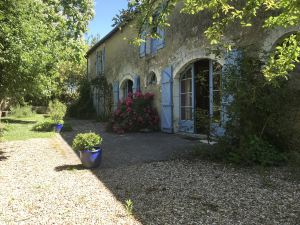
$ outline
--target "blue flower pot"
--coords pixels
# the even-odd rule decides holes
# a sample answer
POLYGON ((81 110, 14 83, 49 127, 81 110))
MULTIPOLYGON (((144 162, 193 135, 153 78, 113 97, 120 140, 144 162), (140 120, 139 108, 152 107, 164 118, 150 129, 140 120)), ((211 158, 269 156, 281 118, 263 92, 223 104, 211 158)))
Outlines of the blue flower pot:
POLYGON ((102 149, 98 148, 100 147, 95 147, 96 149, 92 151, 90 150, 86 150, 80 151, 80 159, 85 168, 95 168, 99 166, 101 162, 102 156, 102 149))
POLYGON ((55 132, 58 133, 60 133, 63 127, 63 124, 56 124, 55 128, 55 132))

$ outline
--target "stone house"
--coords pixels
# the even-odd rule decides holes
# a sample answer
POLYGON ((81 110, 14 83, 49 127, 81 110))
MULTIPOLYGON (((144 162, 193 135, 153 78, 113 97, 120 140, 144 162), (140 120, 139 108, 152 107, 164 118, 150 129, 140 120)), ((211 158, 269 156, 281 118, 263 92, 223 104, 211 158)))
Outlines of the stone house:
MULTIPOLYGON (((119 100, 127 96, 128 92, 135 92, 140 89, 143 93, 150 92, 155 94, 155 106, 160 114, 162 131, 171 133, 176 132, 195 133, 203 133, 202 127, 197 125, 195 113, 198 109, 205 111, 212 118, 210 126, 217 136, 224 132, 223 126, 226 119, 225 109, 228 102, 222 95, 222 68, 228 63, 226 56, 217 57, 209 51, 210 46, 202 33, 210 22, 205 14, 193 15, 180 14, 179 6, 170 17, 171 27, 164 30, 157 28, 161 39, 149 39, 139 47, 128 44, 128 39, 136 37, 137 32, 132 22, 121 28, 116 27, 89 50, 86 55, 88 76, 89 80, 103 75, 112 86, 113 98, 113 108, 116 108, 119 100)), ((247 40, 242 40, 241 44, 250 45, 254 48, 269 51, 286 35, 299 30, 299 26, 288 30, 281 29, 267 30, 259 30, 250 27, 247 31, 247 40)), ((101 114, 105 99, 94 92, 94 103, 98 113, 101 114)), ((239 36, 240 32, 233 27, 228 33, 230 37, 239 36)), ((297 78, 300 83, 299 73, 297 78)), ((233 57, 236 52, 232 51, 233 57)))

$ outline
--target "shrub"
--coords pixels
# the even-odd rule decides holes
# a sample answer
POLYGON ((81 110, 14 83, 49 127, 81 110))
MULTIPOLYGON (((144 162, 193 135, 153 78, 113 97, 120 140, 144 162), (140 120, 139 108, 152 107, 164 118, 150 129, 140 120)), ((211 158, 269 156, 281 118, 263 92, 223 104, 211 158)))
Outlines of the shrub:
POLYGON ((62 132, 68 132, 73 131, 73 129, 71 125, 72 124, 66 123, 64 123, 62 130, 62 132))
POLYGON ((94 133, 90 132, 91 133, 81 133, 76 135, 73 141, 72 146, 75 150, 79 151, 86 150, 94 150, 94 148, 102 143, 102 138, 98 135, 94 133))
POLYGON ((56 123, 63 123, 63 119, 65 116, 67 108, 65 104, 57 100, 52 101, 54 102, 50 101, 48 108, 49 108, 49 114, 51 119, 56 123))
POLYGON ((34 115, 35 114, 32 109, 32 107, 26 104, 23 106, 22 106, 18 104, 16 106, 12 107, 11 108, 11 115, 17 118, 21 118, 30 117, 34 115))
POLYGON ((32 129, 32 130, 37 131, 48 132, 53 131, 55 124, 53 121, 49 120, 44 120, 46 121, 39 122, 34 125, 32 129))
POLYGON ((154 130, 158 130, 159 118, 157 111, 153 107, 153 103, 154 95, 150 93, 145 93, 144 95, 140 92, 133 94, 129 93, 128 97, 123 101, 120 102, 117 109, 114 113, 113 117, 109 123, 107 127, 112 129, 115 132, 120 133, 138 131, 145 129, 154 130))

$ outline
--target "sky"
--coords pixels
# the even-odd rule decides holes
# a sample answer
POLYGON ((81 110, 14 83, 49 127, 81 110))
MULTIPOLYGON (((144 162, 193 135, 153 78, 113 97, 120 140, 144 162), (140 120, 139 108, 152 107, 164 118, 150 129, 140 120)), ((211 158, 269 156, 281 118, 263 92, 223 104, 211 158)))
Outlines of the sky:
POLYGON ((120 10, 127 7, 127 0, 95 0, 95 14, 94 18, 89 24, 88 28, 87 37, 92 36, 90 35, 96 36, 98 33, 100 36, 100 38, 102 38, 113 29, 112 25, 113 23, 112 19, 119 11, 120 10))

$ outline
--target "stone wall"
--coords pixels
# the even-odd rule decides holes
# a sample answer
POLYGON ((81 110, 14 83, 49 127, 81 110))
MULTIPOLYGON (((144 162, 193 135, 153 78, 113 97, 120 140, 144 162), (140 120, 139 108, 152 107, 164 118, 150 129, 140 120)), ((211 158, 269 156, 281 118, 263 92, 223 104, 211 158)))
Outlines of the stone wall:
MULTIPOLYGON (((128 38, 136 37, 137 31, 134 25, 134 21, 124 27, 109 38, 97 48, 97 50, 105 48, 105 66, 104 73, 109 83, 112 83, 118 80, 121 87, 123 80, 129 79, 133 80, 134 75, 139 75, 141 83, 141 92, 151 92, 155 94, 155 106, 160 114, 161 106, 161 72, 167 66, 172 65, 174 82, 173 84, 174 120, 175 131, 176 131, 179 118, 179 76, 181 71, 192 62, 200 59, 207 58, 217 60, 220 64, 224 63, 223 57, 217 58, 209 52, 210 46, 203 33, 206 28, 211 22, 207 20, 208 16, 204 13, 197 15, 188 15, 179 13, 180 5, 170 17, 171 27, 165 29, 165 47, 161 49, 154 55, 150 55, 140 58, 139 53, 139 47, 128 44, 128 38), (150 72, 154 72, 157 77, 157 85, 147 85, 147 77, 150 72)), ((267 51, 271 49, 276 40, 286 33, 292 30, 279 30, 265 31, 261 30, 256 27, 251 27, 247 30, 243 30, 243 34, 247 36, 247 40, 241 40, 241 44, 249 46, 254 46, 253 49, 262 49, 267 51)), ((90 79, 96 77, 96 49, 88 57, 88 75, 90 79)), ((227 30, 229 38, 239 37, 242 32, 233 28, 227 30)), ((299 30, 298 27, 293 30, 299 30)))

